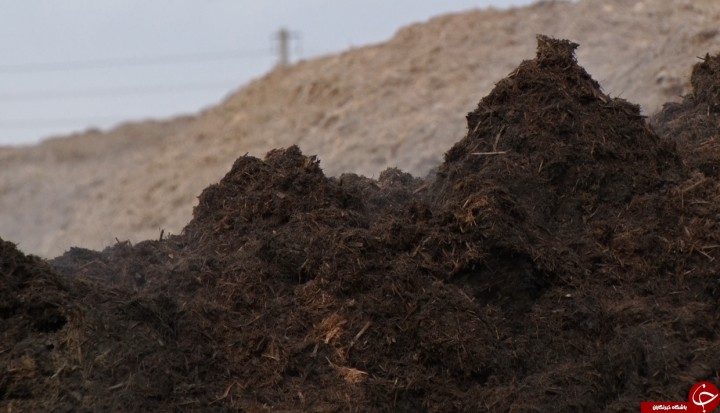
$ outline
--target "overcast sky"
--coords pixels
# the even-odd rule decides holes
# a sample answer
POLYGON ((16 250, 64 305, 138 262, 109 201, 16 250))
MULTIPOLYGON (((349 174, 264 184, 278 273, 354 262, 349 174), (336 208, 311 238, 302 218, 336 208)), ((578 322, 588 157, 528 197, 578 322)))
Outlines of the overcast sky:
POLYGON ((26 0, 0 0, 0 49, 4 53, 0 63, 0 145, 31 144, 50 136, 60 136, 94 127, 105 129, 127 120, 163 119, 182 114, 193 114, 220 101, 232 91, 272 69, 278 59, 273 35, 284 26, 296 35, 292 48, 292 61, 387 40, 402 26, 447 13, 486 7, 504 8, 531 4, 533 0, 294 0, 26 0))

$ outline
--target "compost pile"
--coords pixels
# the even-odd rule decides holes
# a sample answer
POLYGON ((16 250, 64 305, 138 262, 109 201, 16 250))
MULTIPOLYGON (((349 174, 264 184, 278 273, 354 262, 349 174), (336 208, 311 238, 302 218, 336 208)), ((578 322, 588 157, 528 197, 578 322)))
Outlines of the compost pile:
POLYGON ((100 253, 76 248, 48 263, 20 252, 9 242, 0 243, 0 409, 11 411, 192 411, 215 412, 310 411, 314 412, 637 411, 641 401, 686 401, 689 389, 699 381, 719 382, 720 342, 718 338, 720 251, 717 223, 720 212, 717 160, 718 57, 706 59, 693 70, 694 94, 680 104, 668 106, 654 121, 661 138, 640 114, 639 106, 605 95, 574 58, 576 43, 539 36, 536 59, 523 62, 468 114, 468 135, 449 150, 437 172, 423 180, 390 168, 375 180, 350 174, 328 179, 315 157, 303 155, 297 147, 271 151, 264 160, 241 156, 223 180, 202 192, 192 220, 180 235, 132 245, 122 241, 100 253), (703 152, 702 162, 688 159, 703 152))

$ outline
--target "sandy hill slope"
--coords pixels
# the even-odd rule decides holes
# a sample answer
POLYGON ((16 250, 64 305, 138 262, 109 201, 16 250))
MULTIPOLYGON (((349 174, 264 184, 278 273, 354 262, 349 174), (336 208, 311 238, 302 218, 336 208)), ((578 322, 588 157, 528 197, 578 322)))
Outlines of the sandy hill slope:
POLYGON ((582 0, 578 3, 548 2, 505 11, 479 10, 439 17, 401 29, 389 42, 304 62, 276 70, 238 90, 223 103, 195 117, 162 122, 126 125, 106 133, 91 133, 49 141, 34 147, 0 151, 0 236, 19 243, 21 250, 49 257, 57 255, 73 245, 101 248, 123 239, 134 241, 158 237, 160 228, 176 234, 189 221, 196 196, 208 184, 219 180, 237 157, 246 153, 261 156, 269 149, 298 144, 305 154, 318 154, 326 175, 354 172, 376 177, 387 166, 395 166, 418 175, 439 164, 443 153, 467 131, 463 116, 525 57, 532 55, 537 32, 579 42, 578 61, 600 82, 605 92, 640 104, 648 116, 690 90, 686 75, 699 56, 720 51, 720 6, 711 0, 603 1, 582 0))

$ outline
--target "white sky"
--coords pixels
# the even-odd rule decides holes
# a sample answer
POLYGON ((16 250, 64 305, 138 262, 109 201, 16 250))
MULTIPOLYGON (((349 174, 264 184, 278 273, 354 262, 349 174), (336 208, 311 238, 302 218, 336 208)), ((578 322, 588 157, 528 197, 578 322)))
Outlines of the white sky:
POLYGON ((206 107, 216 104, 238 87, 270 70, 277 62, 273 33, 283 26, 300 35, 301 40, 293 45, 292 60, 343 51, 347 48, 386 41, 402 26, 446 13, 491 6, 501 8, 531 4, 533 0, 274 0, 25 0, 0 0, 0 50, 4 53, 0 63, 0 145, 31 144, 49 136, 61 136, 95 127, 106 129, 124 121, 167 118, 182 114, 193 114, 206 107), (155 65, 91 68, 75 64, 66 67, 48 64, 119 59, 158 58, 237 51, 243 58, 155 65))

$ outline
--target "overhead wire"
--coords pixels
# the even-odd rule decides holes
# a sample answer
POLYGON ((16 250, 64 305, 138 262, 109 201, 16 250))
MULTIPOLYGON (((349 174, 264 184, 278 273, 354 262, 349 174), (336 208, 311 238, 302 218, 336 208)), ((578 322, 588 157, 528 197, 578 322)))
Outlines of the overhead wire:
MULTIPOLYGON (((150 66, 245 59, 274 57, 275 53, 264 50, 237 50, 233 51, 125 58, 114 58, 72 61, 19 64, 0 64, 0 74, 19 74, 66 71, 118 68, 140 66, 150 66)), ((12 102, 57 99, 73 99, 109 96, 176 93, 238 87, 238 82, 224 81, 226 82, 173 84, 161 85, 117 88, 40 92, 29 92, 0 94, 0 102, 12 102)), ((0 130, 40 129, 74 125, 83 123, 118 122, 124 119, 119 117, 93 117, 89 118, 68 118, 0 121, 0 130)))
MULTIPOLYGON (((253 58, 262 58, 274 56, 269 51, 255 50, 237 50, 224 52, 184 54, 128 58, 116 58, 23 64, 0 64, 0 74, 17 74, 131 67, 136 66, 150 66, 218 61, 253 58)), ((223 89, 231 89, 238 86, 239 81, 221 81, 209 83, 188 83, 100 89, 11 93, 0 94, 0 102, 14 102, 44 100, 71 99, 152 94, 164 94, 223 89)), ((40 129, 75 125, 85 123, 118 122, 126 117, 105 117, 38 119, 0 121, 0 130, 40 129)))
POLYGON ((160 94, 222 89, 237 87, 239 82, 235 81, 222 81, 224 82, 202 83, 193 83, 173 84, 118 88, 74 90, 46 92, 33 92, 0 94, 0 102, 11 102, 56 99, 66 99, 89 98, 109 96, 120 96, 150 94, 160 94))
POLYGON ((92 124, 112 122, 118 122, 125 121, 125 118, 115 117, 88 117, 86 118, 66 118, 46 119, 20 120, 0 121, 0 130, 8 131, 13 130, 36 129, 52 128, 66 126, 73 126, 79 124, 92 124))
POLYGON ((156 56, 129 58, 114 58, 87 60, 22 64, 0 64, 0 74, 17 74, 96 69, 103 68, 114 68, 138 66, 148 66, 228 60, 272 57, 272 53, 268 51, 256 50, 237 50, 235 51, 156 56))

